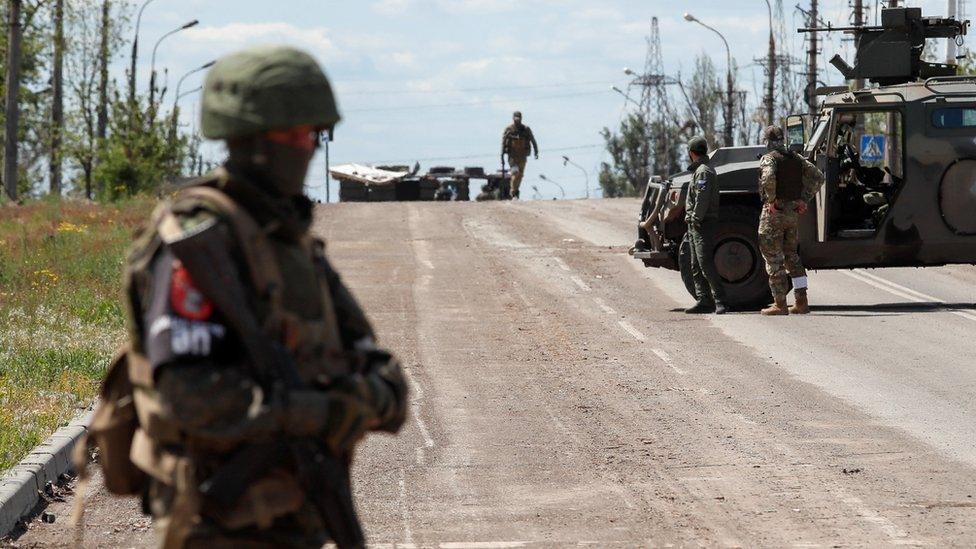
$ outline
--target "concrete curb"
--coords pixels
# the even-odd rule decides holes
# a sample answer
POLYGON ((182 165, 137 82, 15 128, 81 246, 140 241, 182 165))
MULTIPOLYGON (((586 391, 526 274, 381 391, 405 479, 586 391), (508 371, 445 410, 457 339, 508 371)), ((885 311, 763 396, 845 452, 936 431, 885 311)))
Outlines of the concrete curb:
POLYGON ((40 498, 39 493, 43 491, 47 482, 57 482, 60 475, 71 470, 71 454, 76 443, 86 432, 94 411, 88 411, 74 418, 67 426, 60 429, 35 448, 22 460, 4 473, 0 479, 0 537, 5 536, 16 527, 17 523, 32 512, 40 498))

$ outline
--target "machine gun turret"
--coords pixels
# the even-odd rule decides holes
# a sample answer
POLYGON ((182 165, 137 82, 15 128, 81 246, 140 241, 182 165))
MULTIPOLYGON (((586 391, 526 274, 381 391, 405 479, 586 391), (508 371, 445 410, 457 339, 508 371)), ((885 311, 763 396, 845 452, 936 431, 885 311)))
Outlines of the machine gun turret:
POLYGON ((854 35, 856 54, 854 66, 850 65, 837 54, 829 61, 848 79, 867 79, 880 85, 894 85, 939 76, 951 76, 956 74, 956 65, 928 62, 921 59, 926 40, 937 38, 958 39, 967 33, 969 22, 945 17, 922 17, 921 8, 898 7, 883 9, 881 15, 882 25, 875 26, 800 28, 798 32, 825 32, 840 31, 854 35))

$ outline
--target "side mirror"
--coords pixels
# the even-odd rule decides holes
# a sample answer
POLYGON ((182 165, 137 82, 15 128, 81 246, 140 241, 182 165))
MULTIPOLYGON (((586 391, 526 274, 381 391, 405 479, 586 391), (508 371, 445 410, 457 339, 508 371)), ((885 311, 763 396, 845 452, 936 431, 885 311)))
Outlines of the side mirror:
POLYGON ((806 130, 806 115, 788 115, 786 125, 786 144, 789 149, 800 154, 803 150, 807 141, 806 130))

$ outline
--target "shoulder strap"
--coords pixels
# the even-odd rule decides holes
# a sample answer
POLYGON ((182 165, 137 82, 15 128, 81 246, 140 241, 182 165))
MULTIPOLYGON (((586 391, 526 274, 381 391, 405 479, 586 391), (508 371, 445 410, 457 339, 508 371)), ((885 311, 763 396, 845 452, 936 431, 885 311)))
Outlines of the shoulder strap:
MULTIPOLYGON (((199 185, 185 188, 179 191, 174 201, 185 199, 197 199, 215 208, 218 214, 229 222, 239 244, 244 259, 247 265, 251 281, 257 291, 263 294, 269 301, 271 316, 277 318, 282 310, 281 290, 283 279, 277 260, 268 237, 251 215, 225 193, 218 189, 208 186, 199 185)), ((171 230, 174 223, 178 223, 171 211, 167 211, 160 223, 160 233, 171 230)))
MULTIPOLYGON (((186 198, 197 199, 215 207, 218 213, 229 221, 240 245, 253 285, 269 299, 270 313, 265 328, 273 333, 278 329, 285 315, 282 297, 283 277, 275 254, 268 236, 251 215, 224 192, 217 188, 201 185, 186 188, 180 191, 177 198, 186 198)), ((331 297, 330 287, 322 287, 323 311, 327 345, 342 348, 334 304, 331 297)), ((314 262, 316 252, 315 239, 307 235, 300 243, 306 255, 314 262)))

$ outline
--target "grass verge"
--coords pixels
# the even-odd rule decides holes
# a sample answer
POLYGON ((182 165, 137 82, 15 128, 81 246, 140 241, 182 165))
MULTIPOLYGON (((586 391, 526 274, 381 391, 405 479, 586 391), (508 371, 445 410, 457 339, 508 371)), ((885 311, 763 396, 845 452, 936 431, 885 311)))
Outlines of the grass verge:
POLYGON ((0 471, 5 470, 94 400, 107 364, 125 336, 121 281, 124 258, 133 231, 148 215, 154 203, 148 199, 139 199, 109 206, 76 202, 38 202, 23 206, 0 206, 0 471))

